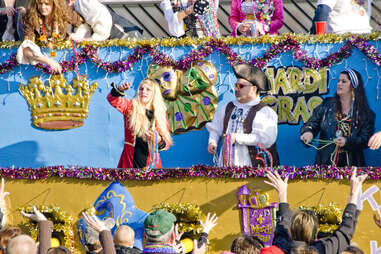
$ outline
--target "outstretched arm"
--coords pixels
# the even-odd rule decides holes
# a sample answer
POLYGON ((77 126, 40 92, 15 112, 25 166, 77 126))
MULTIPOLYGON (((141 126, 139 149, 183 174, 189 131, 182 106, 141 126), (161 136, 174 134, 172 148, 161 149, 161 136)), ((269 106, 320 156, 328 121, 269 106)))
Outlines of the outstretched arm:
POLYGON ((106 254, 116 254, 116 251, 114 246, 113 239, 112 235, 110 231, 105 225, 102 221, 100 221, 98 217, 93 214, 90 214, 86 212, 82 213, 83 217, 82 217, 86 224, 92 228, 97 232, 99 233, 99 239, 103 249, 102 253, 106 254))
POLYGON ((108 94, 107 99, 110 104, 120 112, 125 115, 132 109, 132 103, 131 101, 124 98, 122 97, 126 94, 123 92, 129 89, 131 85, 130 83, 123 83, 119 86, 115 85, 117 84, 112 83, 112 87, 113 87, 110 93, 108 94))
POLYGON ((351 176, 350 185, 350 193, 347 205, 343 213, 342 223, 340 225, 338 229, 334 232, 332 236, 320 240, 314 244, 317 248, 325 253, 340 253, 346 249, 349 245, 354 233, 356 224, 357 217, 359 214, 356 210, 356 205, 360 195, 363 183, 367 177, 367 174, 357 176, 356 168, 354 169, 351 176))
POLYGON ((9 195, 9 192, 6 192, 5 189, 5 184, 4 179, 3 177, 1 181, 0 194, 0 214, 2 214, 2 217, 0 218, 1 222, 0 220, 1 229, 2 228, 6 225, 7 219, 7 213, 5 197, 9 195))
POLYGON ((266 177, 271 181, 264 181, 278 191, 279 203, 279 209, 277 213, 277 220, 276 229, 274 233, 273 245, 277 246, 284 251, 287 251, 291 242, 290 228, 291 226, 291 219, 294 213, 290 209, 287 200, 288 176, 283 180, 277 171, 272 172, 270 171, 266 171, 266 177))
POLYGON ((36 207, 37 206, 33 206, 33 213, 26 213, 22 211, 21 212, 22 215, 27 218, 38 223, 39 232, 38 233, 39 244, 38 249, 38 253, 41 254, 46 254, 51 246, 51 238, 53 230, 53 223, 46 218, 44 214, 41 213, 36 207))

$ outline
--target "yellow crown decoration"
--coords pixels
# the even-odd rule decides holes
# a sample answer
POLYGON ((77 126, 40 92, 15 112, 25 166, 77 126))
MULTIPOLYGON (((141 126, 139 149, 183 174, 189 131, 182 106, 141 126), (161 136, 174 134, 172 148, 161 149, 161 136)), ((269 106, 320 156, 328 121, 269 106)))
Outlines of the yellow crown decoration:
POLYGON ((61 130, 70 129, 83 126, 84 121, 88 116, 88 108, 89 102, 93 93, 97 87, 97 83, 95 82, 90 86, 86 79, 75 79, 72 81, 72 85, 68 83, 62 74, 60 75, 52 75, 49 79, 48 85, 44 85, 43 81, 36 77, 31 78, 27 85, 21 84, 19 88, 20 93, 24 96, 30 107, 30 110, 32 114, 33 125, 39 128, 53 130, 61 130))

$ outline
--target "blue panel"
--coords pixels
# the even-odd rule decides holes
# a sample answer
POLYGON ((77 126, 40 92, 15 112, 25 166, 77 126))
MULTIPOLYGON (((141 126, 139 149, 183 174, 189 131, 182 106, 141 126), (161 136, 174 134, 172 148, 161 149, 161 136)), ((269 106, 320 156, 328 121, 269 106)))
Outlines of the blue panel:
MULTIPOLYGON (((149 55, 144 55, 142 59, 129 71, 117 74, 107 73, 88 61, 79 68, 80 74, 88 73, 89 83, 98 82, 98 87, 90 101, 88 118, 83 127, 61 131, 49 131, 36 128, 32 126, 31 115, 26 101, 18 91, 18 84, 22 83, 26 84, 31 77, 37 76, 46 82, 50 76, 38 71, 33 67, 24 65, 16 68, 10 72, 0 75, 0 167, 7 167, 13 166, 22 167, 36 167, 52 165, 74 165, 98 167, 116 167, 123 147, 123 122, 122 115, 109 105, 106 99, 112 82, 131 81, 134 87, 128 93, 128 97, 133 97, 140 80, 146 76, 146 71, 152 59, 149 55)), ((174 136, 174 146, 167 151, 162 153, 163 167, 183 167, 199 164, 213 164, 213 158, 207 152, 208 132, 203 129, 174 136)), ((355 48, 350 57, 330 68, 329 73, 330 78, 328 95, 333 95, 336 89, 336 84, 340 71, 349 66, 361 72, 366 86, 366 91, 370 106, 376 113, 380 111, 379 93, 381 73, 381 68, 372 63, 365 55, 355 48)), ((299 140, 299 131, 301 124, 295 125, 280 124, 277 143, 282 164, 300 166, 314 163, 315 151, 302 145, 299 140)), ((227 63, 225 57, 218 52, 214 53, 205 59, 212 61, 219 73, 217 88, 219 99, 219 106, 234 98, 233 87, 235 80, 232 69, 227 63)), ((343 44, 305 44, 301 47, 308 51, 309 56, 323 58, 329 54, 338 50, 343 44)), ((231 45, 232 49, 242 57, 248 60, 261 56, 270 45, 249 45, 239 46, 231 45)), ((134 51, 121 47, 98 48, 98 53, 103 61, 113 61, 124 58, 134 51)), ((267 65, 277 67, 290 66, 302 67, 303 63, 292 58, 292 53, 286 52, 273 58, 267 65)), ((171 48, 165 47, 159 50, 179 61, 192 47, 179 47, 171 48)), ((365 154, 368 165, 381 165, 380 151, 373 151, 367 150, 365 154)), ((73 51, 68 49, 59 51, 57 57, 58 61, 69 60, 73 57, 73 51)), ((17 49, 0 49, 0 63, 4 62, 17 49)), ((70 82, 75 76, 74 72, 65 74, 66 79, 70 82)), ((376 130, 381 129, 381 118, 376 117, 376 130)), ((371 43, 381 52, 380 40, 371 43)))

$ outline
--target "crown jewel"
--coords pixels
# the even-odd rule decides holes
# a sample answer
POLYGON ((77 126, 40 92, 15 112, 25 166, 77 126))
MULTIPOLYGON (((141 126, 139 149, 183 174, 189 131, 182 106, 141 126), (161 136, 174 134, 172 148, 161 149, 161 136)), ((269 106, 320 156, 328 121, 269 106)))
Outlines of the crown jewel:
POLYGON ((49 79, 48 85, 44 85, 43 81, 36 77, 30 78, 28 85, 20 85, 19 89, 20 93, 24 96, 29 105, 32 115, 33 125, 39 128, 55 130, 61 130, 74 128, 83 126, 83 121, 88 117, 88 105, 93 93, 97 87, 97 83, 95 82, 90 86, 86 79, 74 79, 72 84, 68 84, 62 73, 61 75, 52 75, 49 79))

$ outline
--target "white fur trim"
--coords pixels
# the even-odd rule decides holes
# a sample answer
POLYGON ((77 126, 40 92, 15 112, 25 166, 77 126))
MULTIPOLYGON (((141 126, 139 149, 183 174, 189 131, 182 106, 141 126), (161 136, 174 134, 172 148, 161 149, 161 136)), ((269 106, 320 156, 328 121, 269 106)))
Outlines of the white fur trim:
POLYGON ((17 51, 16 59, 19 64, 30 64, 34 65, 38 63, 38 61, 28 61, 30 60, 24 57, 24 52, 23 52, 25 48, 30 48, 35 56, 43 56, 43 55, 39 46, 38 46, 32 41, 28 40, 24 40, 20 46, 19 47, 17 51))

